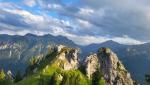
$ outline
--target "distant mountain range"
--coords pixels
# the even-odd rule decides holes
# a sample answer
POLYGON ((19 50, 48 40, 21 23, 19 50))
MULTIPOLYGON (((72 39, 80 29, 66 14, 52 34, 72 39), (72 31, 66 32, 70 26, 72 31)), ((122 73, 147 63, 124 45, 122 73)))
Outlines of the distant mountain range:
POLYGON ((82 60, 88 56, 90 52, 95 52, 101 47, 108 47, 112 49, 117 54, 119 58, 123 63, 127 69, 131 74, 132 78, 136 80, 143 84, 145 84, 144 81, 144 75, 146 74, 150 74, 150 67, 149 69, 150 61, 150 43, 147 43, 139 45, 126 45, 120 44, 116 42, 112 41, 107 41, 103 43, 97 44, 91 44, 87 46, 81 46, 76 44, 72 41, 62 36, 53 36, 49 34, 41 36, 39 36, 31 34, 27 34, 24 36, 15 35, 11 36, 12 35, 1 34, 0 37, 0 68, 4 68, 6 70, 11 70, 15 73, 18 70, 22 70, 23 73, 27 65, 28 61, 31 57, 37 56, 41 56, 39 57, 45 56, 48 52, 48 50, 52 48, 56 45, 62 44, 71 47, 80 48, 81 52, 80 57, 81 55, 81 59, 79 60, 82 60))
POLYGON ((17 67, 17 70, 22 70, 23 72, 25 68, 28 61, 31 57, 38 56, 45 56, 47 53, 49 49, 56 45, 62 44, 68 46, 75 47, 79 47, 79 46, 75 44, 70 40, 65 37, 61 36, 54 36, 47 34, 48 35, 39 36, 31 34, 27 34, 24 36, 14 35, 14 36, 3 34, 4 35, 0 35, 0 68, 5 68, 7 70, 12 70, 12 72, 15 72, 17 67))

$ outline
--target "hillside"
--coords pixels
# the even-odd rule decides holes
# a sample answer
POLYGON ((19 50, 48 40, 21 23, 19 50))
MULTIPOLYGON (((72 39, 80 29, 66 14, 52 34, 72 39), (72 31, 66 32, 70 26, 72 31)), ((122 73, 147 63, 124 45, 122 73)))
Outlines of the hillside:
POLYGON ((133 85, 133 81, 131 78, 130 74, 125 68, 121 62, 122 61, 119 61, 115 53, 113 52, 108 48, 100 48, 98 52, 95 54, 89 55, 84 61, 84 63, 80 63, 79 57, 78 52, 79 54, 79 49, 71 48, 61 45, 58 46, 53 48, 52 48, 46 56, 42 58, 39 58, 37 57, 33 59, 31 59, 25 74, 20 80, 16 81, 16 76, 14 79, 7 79, 7 75, 6 74, 6 78, 1 79, 0 84, 5 85, 133 85), (14 83, 10 83, 13 82, 15 81, 17 82, 14 83), (6 80, 9 81, 11 82, 6 82, 6 80))

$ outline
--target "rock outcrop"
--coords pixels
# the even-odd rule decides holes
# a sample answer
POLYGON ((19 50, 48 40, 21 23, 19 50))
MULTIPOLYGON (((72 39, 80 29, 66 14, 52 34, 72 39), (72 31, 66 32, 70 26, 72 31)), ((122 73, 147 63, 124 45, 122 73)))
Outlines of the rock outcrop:
POLYGON ((59 45, 58 47, 57 45, 57 49, 56 47, 58 54, 56 57, 57 59, 57 64, 56 62, 57 65, 65 70, 77 69, 78 67, 79 62, 78 61, 78 54, 79 50, 74 48, 69 48, 65 46, 61 45, 59 45))
POLYGON ((11 71, 9 69, 7 72, 6 79, 13 81, 14 79, 13 80, 13 75, 11 71))
POLYGON ((86 65, 86 73, 89 78, 91 78, 92 74, 98 70, 100 70, 101 74, 102 74, 105 81, 107 85, 133 85, 133 80, 131 78, 130 73, 126 70, 124 66, 118 58, 114 52, 113 52, 108 48, 103 48, 99 49, 99 50, 97 54, 93 54, 87 57, 87 59, 86 59, 84 64, 86 65))
POLYGON ((94 55, 89 55, 86 59, 84 64, 86 67, 85 66, 86 70, 85 68, 86 71, 86 75, 89 77, 87 78, 91 78, 93 73, 95 73, 97 69, 98 69, 100 64, 99 65, 99 61, 97 55, 98 54, 92 54, 94 55))

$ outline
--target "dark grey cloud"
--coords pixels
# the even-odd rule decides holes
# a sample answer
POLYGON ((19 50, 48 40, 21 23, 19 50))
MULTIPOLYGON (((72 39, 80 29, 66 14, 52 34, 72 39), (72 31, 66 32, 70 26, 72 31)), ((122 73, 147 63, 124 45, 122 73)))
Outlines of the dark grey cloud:
MULTIPOLYGON (((87 20, 90 22, 99 27, 102 27, 105 33, 114 36, 120 36, 127 35, 133 38, 141 40, 149 40, 150 33, 149 14, 149 6, 145 6, 145 4, 144 3, 148 1, 146 0, 141 0, 143 1, 137 0, 103 0, 84 0, 86 6, 90 7, 94 10, 97 11, 95 10, 101 9, 101 8, 105 10, 105 14, 103 18, 101 19, 91 18, 93 19, 87 20)), ((98 15, 97 17, 99 17, 98 15)))
POLYGON ((0 23, 2 23, 6 24, 20 27, 24 27, 29 28, 30 27, 29 24, 28 25, 25 21, 24 23, 24 18, 23 17, 19 15, 13 14, 9 12, 3 11, 5 10, 0 10, 0 23))
MULTIPOLYGON (((72 18, 72 20, 81 19, 87 21, 94 26, 90 27, 92 28, 85 31, 85 27, 75 28, 79 30, 78 31, 74 33, 89 35, 110 35, 116 37, 118 36, 119 37, 126 35, 135 39, 141 40, 144 41, 148 41, 150 40, 149 35, 150 37, 150 27, 149 20, 150 22, 149 9, 150 7, 144 5, 149 1, 145 0, 141 1, 135 0, 110 0, 84 0, 80 2, 82 2, 82 6, 77 7, 73 7, 71 6, 67 8, 71 8, 70 9, 66 9, 66 6, 62 5, 62 3, 58 1, 56 3, 61 6, 61 9, 55 9, 55 11, 59 11, 57 12, 61 15, 67 16, 72 18), (86 9, 88 12, 88 8, 89 9, 93 10, 93 14, 92 12, 91 14, 86 16, 87 12, 86 14, 86 9), (81 11, 80 9, 83 8, 85 11, 85 13, 82 15, 77 13, 81 11), (100 15, 102 11, 98 11, 102 9, 104 10, 104 15, 102 16, 100 15), (77 10, 69 10, 71 9, 76 9, 77 10)), ((50 4, 52 4, 47 1, 45 1, 45 3, 50 4)))

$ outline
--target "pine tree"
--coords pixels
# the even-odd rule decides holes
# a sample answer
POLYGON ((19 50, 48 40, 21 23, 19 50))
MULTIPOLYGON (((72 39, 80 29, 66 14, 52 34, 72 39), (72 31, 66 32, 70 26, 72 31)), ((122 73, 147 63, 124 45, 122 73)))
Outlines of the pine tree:
POLYGON ((21 77, 20 71, 17 71, 17 72, 14 78, 14 82, 18 82, 18 81, 22 80, 22 75, 21 77))
POLYGON ((150 83, 150 75, 148 74, 146 74, 145 77, 146 82, 149 83, 150 83))

